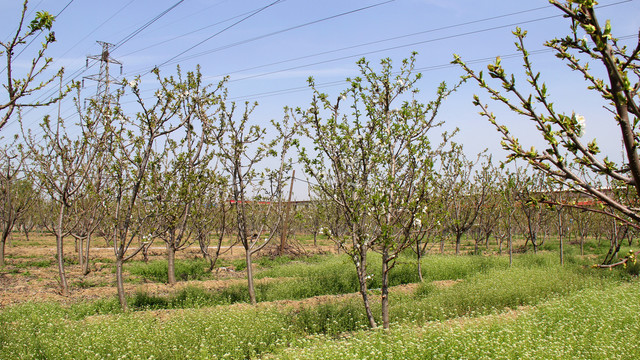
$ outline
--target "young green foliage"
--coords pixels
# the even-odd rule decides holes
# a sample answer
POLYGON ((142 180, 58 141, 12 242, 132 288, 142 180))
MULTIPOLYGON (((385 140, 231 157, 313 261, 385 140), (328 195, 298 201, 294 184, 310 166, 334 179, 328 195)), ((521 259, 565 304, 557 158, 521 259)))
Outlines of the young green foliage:
POLYGON ((395 264, 398 254, 412 244, 420 214, 426 203, 433 174, 433 160, 438 150, 431 147, 427 132, 440 125, 435 116, 443 100, 452 91, 443 83, 438 87, 436 99, 425 104, 417 99, 418 90, 415 85, 422 75, 413 73, 415 54, 403 61, 399 71, 394 72, 390 58, 381 60, 379 70, 374 70, 365 59, 357 61, 361 76, 346 79, 350 86, 339 94, 335 102, 327 95, 318 91, 312 78, 308 82, 314 93, 310 109, 300 112, 305 118, 304 134, 313 141, 313 152, 302 147, 300 158, 306 172, 313 178, 324 201, 332 203, 343 222, 342 232, 330 235, 331 239, 350 256, 356 268, 362 296, 370 326, 376 326, 367 295, 367 279, 374 274, 367 274, 367 251, 374 250, 382 254, 382 314, 384 328, 389 327, 388 300, 388 273, 395 264))
MULTIPOLYGON (((596 16, 595 1, 567 1, 563 3, 551 0, 552 4, 571 22, 570 34, 563 38, 555 38, 545 43, 571 70, 579 72, 585 79, 587 88, 599 94, 605 107, 611 112, 620 132, 626 159, 621 164, 617 164, 601 154, 596 139, 589 141, 583 137, 587 120, 574 110, 570 115, 555 110, 546 85, 534 69, 524 42, 527 33, 518 27, 513 33, 516 38, 516 48, 522 55, 527 83, 523 85, 516 84, 515 77, 506 72, 499 58, 487 67, 488 73, 501 87, 493 85, 483 77, 483 73, 472 70, 456 54, 453 62, 460 65, 467 73, 467 77, 475 80, 481 88, 485 89, 493 100, 507 106, 510 110, 531 120, 546 143, 546 150, 527 149, 508 128, 500 123, 478 96, 474 96, 474 104, 481 108, 481 114, 489 120, 503 136, 502 147, 510 153, 510 159, 521 158, 546 175, 576 191, 591 197, 615 210, 610 215, 635 227, 639 227, 640 217, 636 200, 640 194, 640 159, 638 155, 640 104, 638 93, 640 84, 637 80, 640 75, 640 41, 632 51, 623 45, 613 36, 610 21, 602 25, 596 16), (616 182, 616 187, 627 187, 635 189, 633 200, 621 199, 604 190, 593 180, 594 176, 612 183, 616 182), (602 80, 590 69, 595 66, 600 66, 601 73, 607 75, 602 80), (514 95, 510 99, 507 94, 514 95)), ((583 207, 588 210, 604 213, 599 207, 583 207)))

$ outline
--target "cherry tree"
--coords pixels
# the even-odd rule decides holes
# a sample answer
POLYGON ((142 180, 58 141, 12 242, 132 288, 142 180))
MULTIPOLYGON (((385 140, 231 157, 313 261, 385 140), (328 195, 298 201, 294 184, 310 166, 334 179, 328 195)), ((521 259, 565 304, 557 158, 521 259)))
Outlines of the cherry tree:
POLYGON ((245 252, 249 296, 252 304, 257 303, 254 285, 252 262, 252 257, 273 240, 281 228, 283 217, 283 192, 287 179, 285 175, 291 167, 291 161, 288 157, 288 151, 294 143, 297 124, 290 109, 285 109, 285 116, 280 122, 272 121, 271 125, 276 134, 275 139, 267 140, 265 127, 250 123, 250 117, 257 104, 245 103, 238 120, 236 102, 227 103, 226 99, 221 99, 220 121, 221 135, 217 138, 220 164, 224 174, 228 177, 235 214, 235 233, 245 252), (275 157, 276 167, 272 169, 265 168, 266 161, 275 157))
POLYGON ((24 167, 25 159, 25 155, 19 150, 19 146, 14 143, 0 152, 0 159, 2 162, 0 165, 0 224, 1 228, 0 243, 0 266, 4 266, 5 262, 5 249, 7 241, 17 223, 24 220, 28 215, 28 213, 38 199, 38 189, 34 188, 34 184, 31 178, 25 177, 24 167))
POLYGON ((57 102, 69 92, 71 88, 67 88, 64 92, 56 93, 41 100, 32 98, 57 79, 62 79, 63 73, 63 68, 43 80, 37 80, 44 76, 53 59, 46 56, 47 48, 56 41, 55 35, 52 29, 55 17, 44 10, 36 12, 35 18, 26 25, 27 19, 28 1, 24 0, 22 9, 17 28, 14 34, 10 35, 6 41, 0 41, 0 46, 5 50, 0 50, 0 57, 5 57, 5 66, 3 71, 5 75, 4 88, 7 96, 0 101, 0 130, 6 125, 16 110, 24 108, 44 107, 57 102), (23 53, 29 44, 29 39, 33 38, 46 31, 44 41, 40 43, 40 48, 32 59, 22 75, 18 75, 17 71, 20 67, 15 66, 16 57, 23 53))
MULTIPOLYGON (((144 242, 130 254, 128 251, 134 240, 140 236, 148 220, 148 213, 139 212, 141 200, 149 186, 150 177, 148 172, 162 157, 156 155, 165 151, 166 140, 169 135, 178 133, 194 116, 197 102, 217 101, 216 91, 222 87, 222 83, 212 91, 203 85, 199 68, 184 77, 178 68, 178 76, 162 78, 157 68, 152 71, 159 86, 150 102, 144 99, 139 78, 129 81, 124 80, 124 84, 128 85, 135 97, 139 110, 133 117, 126 115, 120 105, 109 109, 113 120, 107 130, 112 136, 109 144, 110 164, 110 192, 113 199, 108 220, 112 227, 106 235, 113 247, 116 269, 116 280, 119 302, 124 311, 128 309, 124 288, 123 264, 145 248, 144 242)), ((117 98, 113 102, 118 105, 121 99, 117 98)))
POLYGON ((300 160, 305 170, 317 183, 317 189, 324 201, 331 202, 345 225, 342 233, 330 234, 330 238, 349 255, 355 266, 361 294, 370 327, 376 327, 367 292, 367 281, 372 275, 367 272, 368 251, 373 250, 382 254, 381 295, 383 328, 389 328, 389 272, 395 265, 400 252, 413 244, 415 229, 428 197, 430 180, 434 173, 433 158, 437 148, 432 146, 428 136, 430 130, 441 124, 436 119, 441 102, 452 91, 443 83, 437 88, 436 99, 425 104, 418 100, 418 90, 415 85, 422 75, 414 73, 415 53, 408 59, 403 60, 399 71, 394 72, 391 59, 382 59, 377 71, 364 59, 357 61, 361 76, 347 79, 349 87, 334 98, 318 91, 312 78, 308 82, 314 93, 310 109, 301 112, 305 119, 304 134, 313 141, 313 149, 301 148, 300 160))
MULTIPOLYGON (((554 104, 547 86, 543 81, 540 73, 535 70, 525 44, 526 32, 518 27, 513 33, 516 38, 516 48, 522 55, 526 84, 516 83, 516 77, 506 71, 499 58, 487 67, 488 73, 495 83, 485 78, 483 72, 478 72, 468 67, 458 55, 454 56, 454 61, 464 69, 466 76, 474 80, 492 99, 533 123, 546 145, 543 151, 525 145, 497 117, 478 96, 474 96, 474 103, 503 136, 502 145, 510 154, 511 159, 522 158, 542 173, 565 185, 569 189, 593 198, 615 211, 609 213, 598 207, 581 206, 586 210, 607 214, 631 226, 639 228, 640 214, 637 203, 640 193, 640 159, 638 154, 640 101, 638 94, 640 87, 640 42, 632 48, 627 48, 614 35, 613 27, 610 21, 602 23, 595 12, 596 0, 576 0, 564 1, 550 0, 551 4, 568 19, 569 33, 566 37, 552 39, 545 43, 569 68, 584 78, 586 88, 600 96, 604 107, 611 112, 612 124, 619 132, 624 148, 625 159, 617 163, 602 153, 596 138, 589 140, 584 137, 585 125, 590 120, 575 109, 570 114, 561 112, 554 104), (635 196, 630 199, 617 199, 598 185, 608 182, 616 188, 631 188, 635 196)), ((603 264, 608 266, 612 259, 608 256, 603 264)))

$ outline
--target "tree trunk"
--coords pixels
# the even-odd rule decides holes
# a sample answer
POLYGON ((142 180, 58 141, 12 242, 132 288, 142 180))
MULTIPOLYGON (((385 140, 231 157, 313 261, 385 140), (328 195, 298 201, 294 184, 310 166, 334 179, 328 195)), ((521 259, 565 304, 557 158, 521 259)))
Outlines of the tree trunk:
POLYGON ((25 237, 26 241, 29 241, 29 230, 25 224, 22 224, 22 228, 25 235, 25 237))
POLYGON ((560 264, 564 266, 563 242, 563 238, 562 219, 561 213, 562 212, 558 211, 558 228, 559 246, 560 264))
POLYGON ((3 237, 0 242, 0 267, 4 266, 5 264, 5 248, 6 240, 3 234, 3 237))
POLYGON ((91 239, 91 235, 88 235, 87 237, 85 250, 84 254, 85 258, 82 271, 83 271, 83 275, 88 275, 90 271, 89 268, 89 255, 91 239))
POLYGON ((173 245, 168 244, 167 246, 168 262, 168 281, 169 285, 174 285, 177 283, 175 275, 175 250, 173 246, 173 245))
POLYGON ((390 322, 389 315, 389 296, 388 292, 389 282, 388 284, 389 260, 388 249, 385 248, 382 255, 382 281, 381 290, 382 294, 381 299, 381 307, 383 327, 385 329, 389 329, 390 322))
POLYGON ((119 302, 123 311, 126 312, 129 310, 125 294, 123 282, 123 260, 119 255, 116 259, 116 273, 117 289, 119 302))
POLYGON ((508 240, 509 256, 509 264, 510 268, 512 266, 513 256, 512 237, 511 232, 511 216, 509 216, 508 221, 508 227, 507 236, 508 240))
POLYGON ((148 250, 150 246, 151 245, 146 245, 148 246, 143 246, 142 252, 143 256, 143 261, 146 263, 148 263, 149 260, 148 255, 148 250))
POLYGON ((458 255, 459 255, 461 239, 462 235, 462 233, 458 232, 456 234, 456 241, 455 254, 458 255))
POLYGON ((208 252, 206 252, 202 254, 208 263, 209 263, 208 272, 212 272, 215 266, 215 262, 214 262, 212 257, 208 252))
POLYGON ((314 247, 317 247, 317 231, 314 231, 313 233, 314 243, 314 247))
POLYGON ((1 244, 0 245, 0 266, 4 266, 5 264, 5 253, 6 243, 9 236, 11 232, 13 226, 12 221, 10 218, 5 224, 5 226, 2 233, 2 237, 0 240, 1 244))
POLYGON ((366 313, 370 328, 375 328, 377 327, 371 308, 367 292, 366 277, 366 264, 361 264, 361 267, 357 269, 360 286, 360 293, 362 297, 366 313))
POLYGON ((56 230, 55 228, 56 243, 59 277, 61 289, 61 294, 64 296, 69 296, 69 291, 64 266, 63 232, 62 225, 64 214, 64 205, 61 204, 57 221, 56 230))
POLYGON ((245 254, 246 265, 247 269, 248 289, 251 304, 256 306, 257 302, 255 292, 253 275, 252 268, 252 262, 251 253, 249 249, 246 249, 245 254))
POLYGON ((445 241, 444 236, 443 236, 440 243, 440 254, 444 254, 444 247, 445 241))
POLYGON ((84 242, 83 238, 77 238, 76 241, 76 248, 78 255, 78 263, 82 270, 84 267, 84 242))
POLYGON ((56 239, 57 259, 60 285, 61 289, 61 293, 64 297, 69 295, 68 285, 64 265, 63 237, 60 233, 56 233, 56 239))
POLYGON ((418 275, 420 282, 423 282, 424 281, 422 273, 421 258, 422 260, 421 243, 420 241, 417 241, 416 247, 417 259, 417 269, 418 275))

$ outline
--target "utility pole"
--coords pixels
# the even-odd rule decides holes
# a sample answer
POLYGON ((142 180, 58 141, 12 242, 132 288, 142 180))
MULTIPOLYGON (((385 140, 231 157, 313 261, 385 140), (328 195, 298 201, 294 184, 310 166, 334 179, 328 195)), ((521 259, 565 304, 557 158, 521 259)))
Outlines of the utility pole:
POLYGON ((109 74, 109 64, 115 64, 120 65, 120 74, 122 74, 122 63, 114 59, 110 55, 110 49, 116 45, 101 41, 96 42, 101 45, 102 49, 101 54, 88 56, 86 60, 86 66, 88 67, 90 59, 95 60, 100 62, 100 73, 84 77, 82 79, 92 80, 98 83, 95 97, 93 98, 96 103, 98 109, 98 113, 106 113, 110 107, 111 101, 111 95, 109 91, 109 86, 111 82, 115 82, 117 80, 109 74))

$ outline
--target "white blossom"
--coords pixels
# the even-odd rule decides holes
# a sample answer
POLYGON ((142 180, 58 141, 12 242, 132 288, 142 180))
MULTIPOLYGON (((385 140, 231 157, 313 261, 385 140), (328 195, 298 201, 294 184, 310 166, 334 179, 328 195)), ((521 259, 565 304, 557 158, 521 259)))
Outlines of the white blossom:
POLYGON ((578 133, 576 134, 580 137, 584 135, 584 133, 586 125, 586 121, 584 117, 584 116, 577 114, 579 115, 575 115, 578 133))
POLYGON ((422 224, 421 219, 417 218, 415 218, 413 222, 415 227, 421 227, 422 224))
POLYGON ((138 84, 137 80, 131 80, 133 81, 129 81, 129 86, 132 88, 136 88, 138 84))

